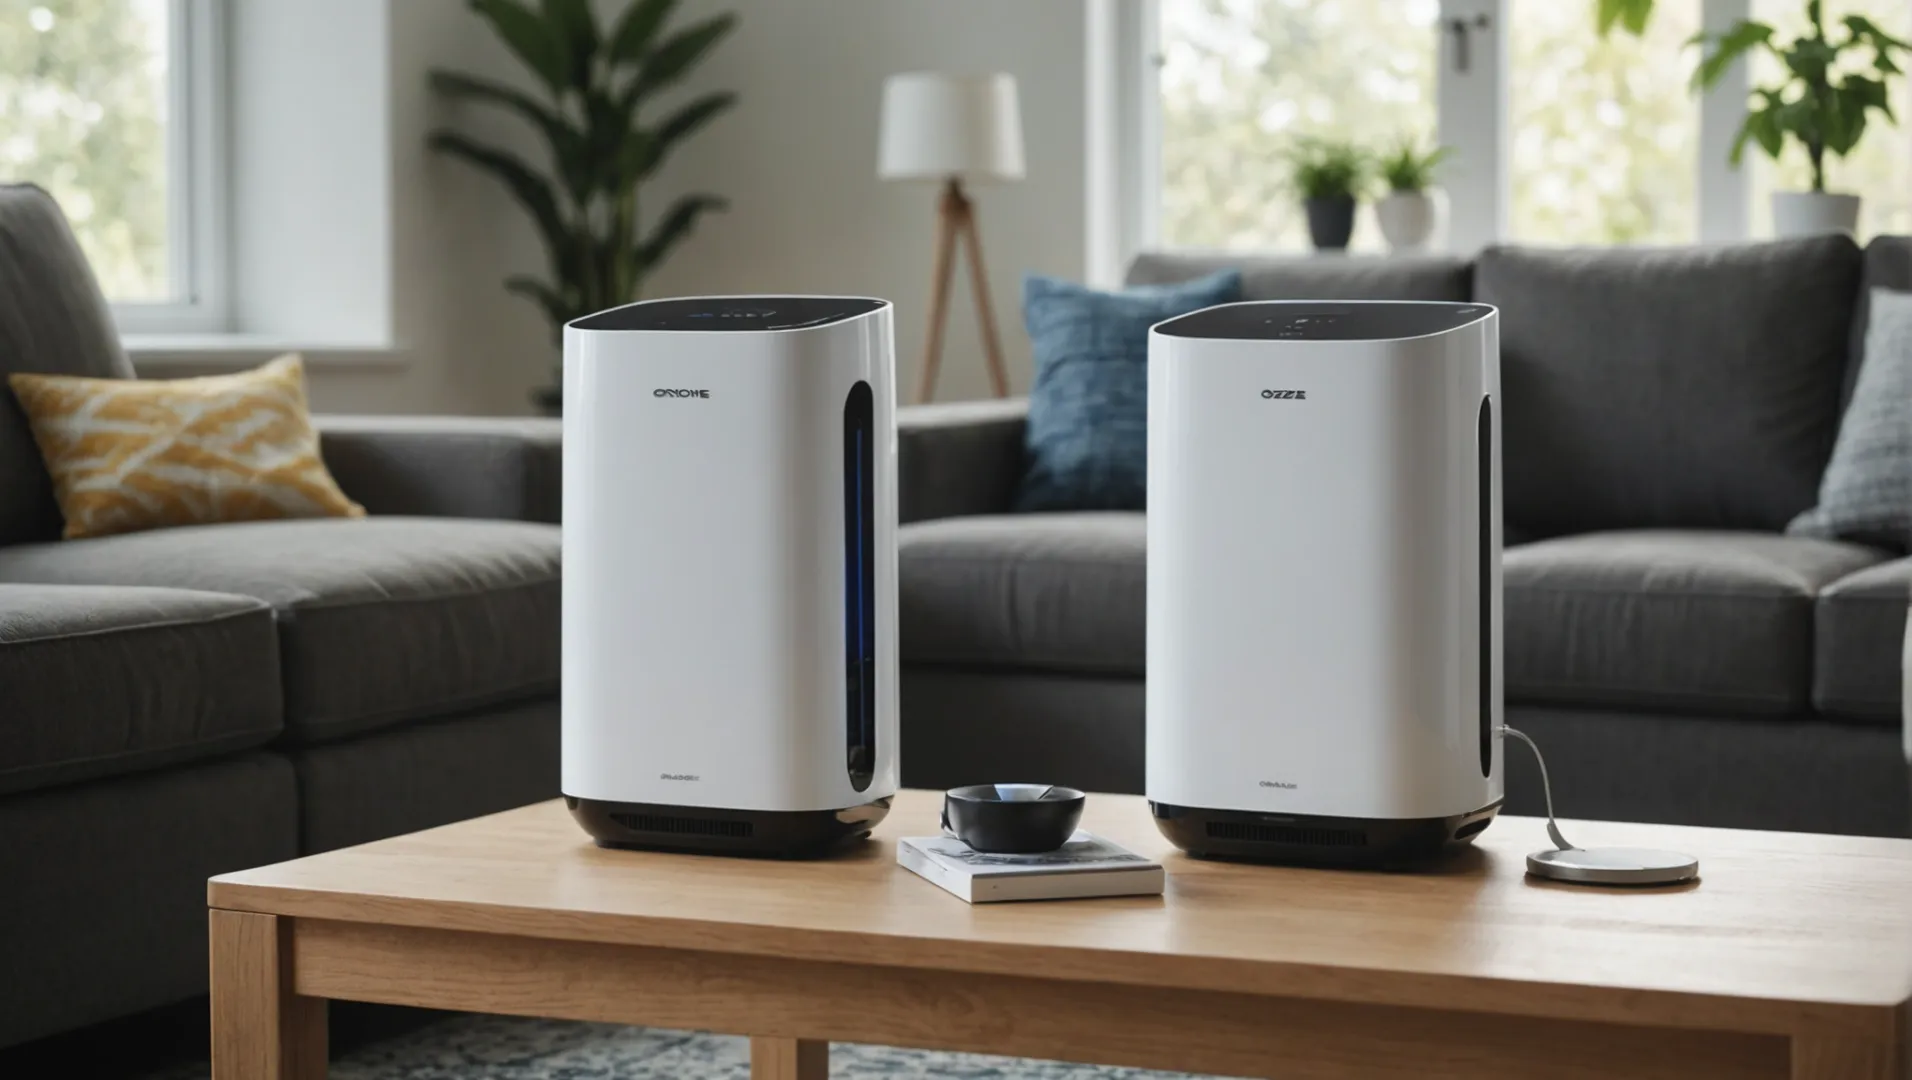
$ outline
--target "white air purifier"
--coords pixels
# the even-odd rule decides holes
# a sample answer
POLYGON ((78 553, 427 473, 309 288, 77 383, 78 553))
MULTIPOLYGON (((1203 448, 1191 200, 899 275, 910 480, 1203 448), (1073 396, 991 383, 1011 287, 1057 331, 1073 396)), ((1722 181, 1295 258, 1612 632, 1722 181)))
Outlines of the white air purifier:
POLYGON ((1154 326, 1149 350, 1146 697, 1146 794, 1160 831, 1185 851, 1220 857, 1353 865, 1411 864, 1471 838, 1490 823, 1502 800, 1499 381, 1497 312, 1487 305, 1401 302, 1249 302, 1213 307, 1154 326))
POLYGON ((897 584, 892 307, 886 301, 862 298, 765 296, 658 300, 627 305, 573 321, 564 331, 562 790, 577 821, 602 845, 775 855, 807 855, 869 832, 885 815, 898 784, 897 584))

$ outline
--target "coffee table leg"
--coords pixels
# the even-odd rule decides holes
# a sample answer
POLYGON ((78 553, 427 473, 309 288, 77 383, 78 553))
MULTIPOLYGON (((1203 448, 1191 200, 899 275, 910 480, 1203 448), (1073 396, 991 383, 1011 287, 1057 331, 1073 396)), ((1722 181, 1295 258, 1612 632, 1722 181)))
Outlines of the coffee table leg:
POLYGON ((751 1037, 751 1080, 828 1080, 829 1045, 827 1041, 768 1037, 751 1037))
POLYGON ((323 1080, 327 1070, 326 1001, 298 995, 293 992, 290 920, 270 915, 214 909, 209 910, 212 1080, 323 1080))

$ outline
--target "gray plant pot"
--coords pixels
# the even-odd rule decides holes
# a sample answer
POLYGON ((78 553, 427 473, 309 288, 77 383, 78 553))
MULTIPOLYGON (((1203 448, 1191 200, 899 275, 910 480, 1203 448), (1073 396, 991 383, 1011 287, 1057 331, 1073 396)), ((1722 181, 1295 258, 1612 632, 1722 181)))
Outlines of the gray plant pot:
POLYGON ((1357 201, 1351 196, 1336 197, 1304 199, 1304 204, 1312 243, 1317 250, 1346 250, 1353 230, 1357 201))

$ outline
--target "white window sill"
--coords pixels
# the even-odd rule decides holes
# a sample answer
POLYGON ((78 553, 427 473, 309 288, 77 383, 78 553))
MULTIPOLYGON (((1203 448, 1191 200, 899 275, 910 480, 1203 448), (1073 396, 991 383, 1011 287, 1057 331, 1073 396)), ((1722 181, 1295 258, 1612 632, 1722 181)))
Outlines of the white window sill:
POLYGON ((130 334, 121 334, 122 345, 139 372, 171 368, 238 370, 253 366, 289 352, 300 353, 311 367, 354 366, 390 366, 404 363, 404 352, 391 340, 322 341, 299 337, 236 333, 178 333, 130 334))

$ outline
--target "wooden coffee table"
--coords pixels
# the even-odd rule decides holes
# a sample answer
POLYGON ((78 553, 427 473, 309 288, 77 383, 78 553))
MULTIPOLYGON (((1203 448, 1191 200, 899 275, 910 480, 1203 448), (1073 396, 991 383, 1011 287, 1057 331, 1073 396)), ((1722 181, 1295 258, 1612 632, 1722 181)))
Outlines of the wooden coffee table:
POLYGON ((1538 821, 1504 818, 1443 872, 1412 875, 1304 870, 1201 862, 1171 853, 1135 797, 1092 796, 1085 826, 1167 863, 1166 896, 969 907, 895 865, 893 837, 934 832, 938 795, 906 791, 874 842, 830 861, 780 862, 597 850, 555 802, 214 879, 209 887, 215 1080, 306 1080, 324 1075, 326 998, 748 1034, 754 1078, 822 1080, 831 1039, 1250 1076, 1905 1078, 1908 999, 1912 999, 1912 842, 1592 823, 1567 830, 1585 843, 1681 847, 1702 857, 1702 883, 1632 893, 1533 883, 1523 877, 1523 855, 1545 842, 1538 821))

